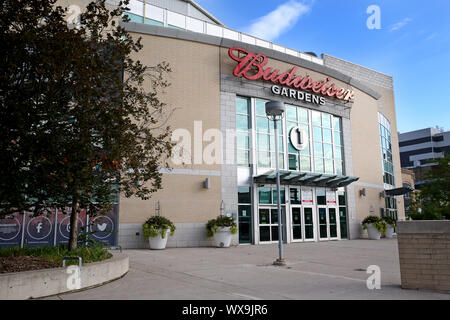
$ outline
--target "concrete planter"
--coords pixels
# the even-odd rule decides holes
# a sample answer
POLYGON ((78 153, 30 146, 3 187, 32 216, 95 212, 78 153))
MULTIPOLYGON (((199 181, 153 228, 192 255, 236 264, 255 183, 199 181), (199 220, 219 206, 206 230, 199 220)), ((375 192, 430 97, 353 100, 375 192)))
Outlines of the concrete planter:
POLYGON ((226 248, 230 246, 231 242, 232 235, 231 232, 231 227, 219 227, 217 232, 214 233, 214 240, 217 248, 218 247, 224 247, 226 248))
POLYGON ((170 233, 170 229, 169 229, 167 230, 166 231, 165 236, 166 237, 162 238, 162 230, 159 230, 158 235, 155 237, 150 237, 149 239, 149 243, 150 249, 155 250, 161 250, 166 248, 167 241, 170 233))
POLYGON ((367 230, 369 239, 374 240, 379 240, 381 238, 381 234, 376 228, 373 224, 367 224, 367 230))
POLYGON ((399 221, 397 224, 397 234, 402 288, 407 289, 421 289, 450 292, 450 221, 399 221))
POLYGON ((385 236, 385 237, 391 239, 389 238, 393 238, 394 231, 394 227, 390 225, 388 225, 387 230, 385 236))
POLYGON ((43 297, 94 287, 111 281, 120 278, 128 272, 129 268, 129 259, 127 255, 119 253, 111 252, 113 257, 103 261, 91 263, 83 265, 79 274, 80 286, 75 289, 69 286, 74 273, 70 272, 68 268, 57 268, 37 270, 0 274, 0 300, 19 300, 43 297))

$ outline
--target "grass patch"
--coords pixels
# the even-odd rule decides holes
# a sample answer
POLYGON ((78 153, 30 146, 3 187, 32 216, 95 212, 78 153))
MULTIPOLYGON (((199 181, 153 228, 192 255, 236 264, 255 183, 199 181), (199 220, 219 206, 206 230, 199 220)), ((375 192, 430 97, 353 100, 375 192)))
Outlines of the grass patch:
MULTIPOLYGON (((26 247, 22 248, 18 247, 0 248, 0 257, 20 257, 24 256, 33 257, 38 257, 55 263, 62 267, 63 257, 81 257, 83 264, 88 263, 102 261, 113 256, 107 251, 105 247, 99 244, 95 244, 91 246, 81 246, 70 252, 67 247, 63 245, 54 247, 53 246, 33 247, 26 247)), ((72 260, 66 261, 66 265, 74 264, 78 264, 78 261, 72 260)))

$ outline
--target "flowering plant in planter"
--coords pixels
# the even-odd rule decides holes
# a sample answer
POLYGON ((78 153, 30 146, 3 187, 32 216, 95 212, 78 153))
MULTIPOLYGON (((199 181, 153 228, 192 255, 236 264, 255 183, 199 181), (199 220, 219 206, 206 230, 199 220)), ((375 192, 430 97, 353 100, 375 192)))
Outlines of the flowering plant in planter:
POLYGON ((375 227, 377 231, 381 233, 381 234, 385 234, 387 230, 387 225, 386 221, 385 221, 379 217, 375 216, 367 216, 362 222, 362 226, 364 230, 366 230, 369 224, 375 227))
POLYGON ((392 228, 396 228, 396 220, 394 218, 390 217, 383 217, 382 220, 386 222, 386 224, 391 226, 392 228))
POLYGON ((161 232, 161 238, 165 238, 167 230, 171 229, 170 230, 170 236, 173 236, 176 229, 176 226, 168 219, 164 217, 160 216, 151 216, 143 225, 143 229, 144 235, 146 239, 157 237, 160 232, 161 232))
POLYGON ((237 223, 232 219, 234 218, 223 215, 221 215, 214 219, 209 220, 206 226, 207 232, 207 236, 209 237, 213 237, 214 233, 217 233, 219 228, 225 228, 230 227, 231 234, 236 234, 237 232, 237 223))

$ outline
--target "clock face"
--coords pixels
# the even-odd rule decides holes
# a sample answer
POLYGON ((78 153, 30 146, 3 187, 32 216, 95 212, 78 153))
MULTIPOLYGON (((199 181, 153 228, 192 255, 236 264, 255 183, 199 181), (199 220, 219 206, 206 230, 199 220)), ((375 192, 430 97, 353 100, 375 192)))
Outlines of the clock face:
POLYGON ((289 135, 290 141, 292 145, 296 150, 300 151, 304 149, 308 146, 308 135, 307 131, 297 126, 292 128, 289 135))

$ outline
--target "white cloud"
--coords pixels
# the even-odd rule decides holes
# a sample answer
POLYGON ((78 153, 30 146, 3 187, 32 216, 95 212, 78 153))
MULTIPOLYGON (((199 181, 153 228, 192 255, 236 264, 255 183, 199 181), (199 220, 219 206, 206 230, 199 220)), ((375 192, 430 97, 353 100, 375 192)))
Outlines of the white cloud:
POLYGON ((310 6, 297 1, 292 0, 277 7, 277 8, 266 15, 259 18, 253 23, 245 29, 245 32, 259 38, 270 41, 275 39, 283 33, 295 25, 299 18, 310 10, 310 6))
POLYGON ((431 40, 437 37, 438 35, 438 33, 433 33, 429 35, 426 39, 427 40, 431 40))
POLYGON ((406 18, 401 21, 394 24, 390 27, 390 31, 396 31, 404 27, 413 20, 410 18, 406 18))

